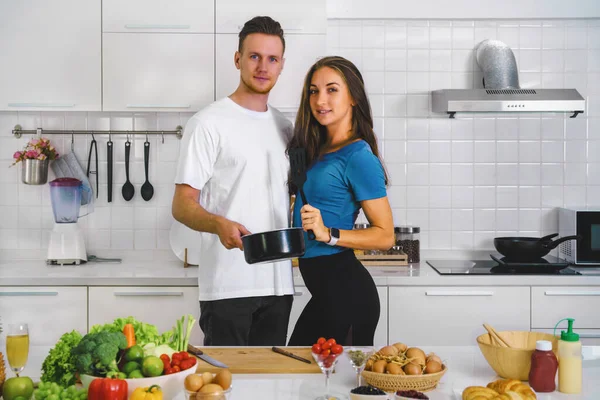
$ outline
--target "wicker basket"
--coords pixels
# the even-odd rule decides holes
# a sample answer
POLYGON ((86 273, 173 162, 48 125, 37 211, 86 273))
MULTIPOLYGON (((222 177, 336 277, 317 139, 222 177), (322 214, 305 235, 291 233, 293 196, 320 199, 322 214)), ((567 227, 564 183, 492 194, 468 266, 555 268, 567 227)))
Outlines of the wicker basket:
POLYGON ((414 390, 422 392, 426 392, 435 389, 438 383, 447 370, 446 366, 442 364, 442 370, 436 373, 421 375, 394 375, 381 373, 377 373, 369 371, 363 371, 362 376, 368 384, 387 392, 395 392, 399 390, 414 390))

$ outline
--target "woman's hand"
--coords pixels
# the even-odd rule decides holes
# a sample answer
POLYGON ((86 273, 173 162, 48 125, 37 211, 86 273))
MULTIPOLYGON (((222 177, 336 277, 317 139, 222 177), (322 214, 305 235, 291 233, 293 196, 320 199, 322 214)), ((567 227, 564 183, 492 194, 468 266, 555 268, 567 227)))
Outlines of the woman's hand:
POLYGON ((301 209, 301 218, 303 230, 307 232, 311 229, 314 233, 317 241, 324 242, 330 242, 330 234, 328 228, 324 225, 320 211, 320 210, 314 207, 309 204, 305 204, 301 209))

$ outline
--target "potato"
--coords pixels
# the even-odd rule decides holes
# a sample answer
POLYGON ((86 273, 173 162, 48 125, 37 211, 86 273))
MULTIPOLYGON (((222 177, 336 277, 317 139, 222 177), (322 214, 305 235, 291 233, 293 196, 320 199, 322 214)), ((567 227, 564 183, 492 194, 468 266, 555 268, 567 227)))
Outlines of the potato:
POLYGON ((191 392, 196 392, 200 390, 200 389, 204 384, 204 382, 202 376, 197 374, 191 374, 185 377, 184 384, 185 389, 191 392))
POLYGON ((200 393, 207 393, 222 394, 224 390, 221 386, 216 384, 210 383, 211 384, 206 384, 200 389, 200 393))
POLYGON ((214 383, 219 385, 225 390, 227 390, 231 385, 232 380, 232 376, 231 372, 227 369, 226 369, 219 371, 214 378, 214 383))
POLYGON ((399 342, 393 344, 393 346, 400 352, 398 353, 402 353, 406 352, 406 351, 408 347, 406 344, 399 342))
POLYGON ((405 374, 400 365, 395 363, 388 363, 386 366, 386 372, 392 375, 403 375, 405 374))
POLYGON ((380 349, 378 353, 381 355, 386 356, 394 356, 398 355, 398 350, 396 347, 389 345, 391 346, 386 346, 380 349))
POLYGON ((384 373, 386 369, 387 363, 387 361, 383 360, 379 360, 375 362, 373 366, 372 371, 378 373, 384 373))
POLYGON ((425 366, 426 360, 426 356, 424 352, 419 348, 415 347, 412 347, 407 349, 405 356, 410 359, 416 359, 412 361, 421 365, 425 366))
POLYGON ((203 374, 202 372, 202 377, 204 385, 211 384, 214 378, 212 373, 210 372, 204 372, 203 374))
POLYGON ((442 365, 436 361, 432 360, 431 360, 426 363, 426 366, 424 372, 426 374, 434 373, 439 372, 442 370, 442 365))
POLYGON ((422 375, 422 371, 421 366, 412 362, 404 366, 404 372, 408 375, 422 375))

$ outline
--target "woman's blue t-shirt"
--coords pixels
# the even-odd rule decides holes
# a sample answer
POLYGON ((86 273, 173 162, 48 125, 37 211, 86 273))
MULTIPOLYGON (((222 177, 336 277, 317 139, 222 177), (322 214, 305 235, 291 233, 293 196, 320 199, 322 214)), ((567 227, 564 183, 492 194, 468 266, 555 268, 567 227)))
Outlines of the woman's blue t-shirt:
MULTIPOLYGON (((381 198, 387 195, 386 191, 384 170, 379 160, 372 152, 367 142, 361 140, 352 143, 334 152, 325 154, 307 171, 307 179, 303 187, 308 203, 320 210, 325 226, 337 228, 343 230, 352 230, 359 212, 361 201, 381 198)), ((303 258, 308 258, 339 253, 346 248, 335 246, 330 246, 325 243, 314 240, 309 240, 305 233, 306 252, 303 258)), ((293 226, 301 227, 300 209, 304 205, 298 192, 294 208, 293 226)))

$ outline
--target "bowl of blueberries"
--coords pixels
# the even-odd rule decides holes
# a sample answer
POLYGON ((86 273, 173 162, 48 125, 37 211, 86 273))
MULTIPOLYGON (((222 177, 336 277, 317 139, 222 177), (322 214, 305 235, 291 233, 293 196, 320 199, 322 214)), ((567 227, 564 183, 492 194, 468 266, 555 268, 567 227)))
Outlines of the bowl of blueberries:
POLYGON ((351 400, 373 400, 378 399, 385 400, 389 399, 388 394, 382 390, 371 386, 360 386, 351 390, 349 396, 351 400))

